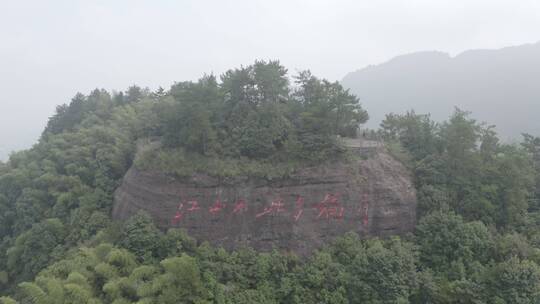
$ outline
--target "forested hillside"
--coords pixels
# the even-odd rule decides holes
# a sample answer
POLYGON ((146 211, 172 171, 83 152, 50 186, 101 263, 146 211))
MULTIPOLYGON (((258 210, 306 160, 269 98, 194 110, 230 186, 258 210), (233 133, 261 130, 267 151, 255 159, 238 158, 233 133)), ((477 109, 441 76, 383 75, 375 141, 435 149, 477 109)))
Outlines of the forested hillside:
POLYGON ((146 156, 139 166, 168 169, 171 174, 182 175, 201 172, 224 178, 241 175, 253 175, 263 178, 280 178, 303 166, 348 157, 336 136, 355 136, 357 126, 369 118, 357 99, 339 84, 319 79, 306 72, 291 77, 278 62, 261 62, 245 67, 231 70, 220 77, 206 76, 196 82, 179 82, 167 90, 150 91, 133 86, 123 93, 114 94, 98 89, 87 95, 77 94, 69 104, 58 107, 39 141, 32 149, 14 154, 6 164, 0 164, 0 265, 1 303, 477 303, 540 303, 540 138, 526 135, 520 145, 501 144, 494 130, 470 119, 470 114, 458 109, 444 122, 435 122, 428 116, 410 112, 386 117, 379 132, 392 153, 413 170, 418 194, 418 223, 415 233, 402 238, 362 240, 352 232, 304 259, 287 252, 260 253, 249 248, 227 251, 193 239, 183 230, 158 231, 148 214, 140 213, 123 223, 111 221, 112 196, 122 177, 132 164, 137 140, 150 137, 163 139, 164 146, 155 154, 146 156))

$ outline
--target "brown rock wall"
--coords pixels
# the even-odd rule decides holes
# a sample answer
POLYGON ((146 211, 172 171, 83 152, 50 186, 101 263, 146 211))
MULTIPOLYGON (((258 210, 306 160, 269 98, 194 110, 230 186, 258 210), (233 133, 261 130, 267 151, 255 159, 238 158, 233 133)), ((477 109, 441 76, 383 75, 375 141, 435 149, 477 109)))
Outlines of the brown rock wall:
POLYGON ((349 163, 334 163, 315 168, 305 168, 286 180, 271 181, 248 179, 235 185, 223 185, 218 179, 203 175, 194 176, 188 179, 177 179, 159 172, 140 171, 132 167, 124 178, 122 185, 116 190, 113 218, 124 221, 141 209, 149 213, 160 228, 180 227, 186 229, 191 236, 229 249, 241 246, 250 246, 259 250, 270 250, 274 248, 305 254, 348 231, 354 231, 363 237, 397 235, 412 231, 415 224, 416 196, 409 173, 403 165, 391 157, 381 146, 370 158, 349 163))

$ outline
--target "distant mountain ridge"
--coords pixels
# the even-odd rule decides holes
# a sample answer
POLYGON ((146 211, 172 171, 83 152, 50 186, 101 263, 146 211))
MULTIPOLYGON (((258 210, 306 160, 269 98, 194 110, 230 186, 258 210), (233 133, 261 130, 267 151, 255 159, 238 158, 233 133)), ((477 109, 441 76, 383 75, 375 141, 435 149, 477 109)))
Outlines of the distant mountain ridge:
POLYGON ((385 63, 364 68, 348 74, 342 79, 342 84, 358 96, 371 116, 369 127, 376 127, 388 112, 402 113, 413 108, 417 113, 430 113, 434 120, 441 121, 447 118, 456 107, 473 112, 473 117, 489 124, 495 124, 502 138, 515 139, 523 132, 540 135, 540 66, 540 42, 494 50, 470 50, 453 57, 445 53, 434 51, 413 53, 396 57, 385 63))

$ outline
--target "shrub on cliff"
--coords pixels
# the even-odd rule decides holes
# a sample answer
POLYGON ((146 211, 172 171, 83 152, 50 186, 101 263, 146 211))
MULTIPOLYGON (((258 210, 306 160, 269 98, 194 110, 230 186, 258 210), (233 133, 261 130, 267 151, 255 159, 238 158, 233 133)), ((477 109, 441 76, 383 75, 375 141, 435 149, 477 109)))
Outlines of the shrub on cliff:
POLYGON ((219 83, 214 76, 205 76, 197 82, 185 82, 174 84, 169 93, 175 100, 161 109, 164 119, 163 133, 165 146, 175 148, 182 147, 188 152, 194 152, 204 155, 239 158, 244 157, 252 159, 267 159, 281 152, 300 158, 315 159, 314 149, 325 159, 334 151, 336 135, 349 135, 368 119, 367 113, 361 108, 358 98, 351 94, 339 84, 318 79, 307 72, 303 72, 296 76, 294 85, 290 85, 287 70, 276 61, 258 61, 252 65, 228 71, 222 75, 219 83), (300 150, 287 150, 293 146, 292 142, 299 146, 300 150))

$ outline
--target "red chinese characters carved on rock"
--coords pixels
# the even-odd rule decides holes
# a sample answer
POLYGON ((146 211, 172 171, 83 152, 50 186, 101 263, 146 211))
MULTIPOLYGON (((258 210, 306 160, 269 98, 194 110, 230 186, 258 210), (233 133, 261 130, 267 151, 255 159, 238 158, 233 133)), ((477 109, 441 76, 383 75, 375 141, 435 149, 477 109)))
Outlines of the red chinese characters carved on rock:
POLYGON ((315 205, 315 207, 318 211, 317 219, 323 217, 327 219, 343 219, 344 213, 344 209, 339 202, 338 197, 333 194, 326 194, 326 195, 323 201, 315 205))
POLYGON ((302 216, 304 209, 304 199, 302 196, 298 196, 297 200, 296 201, 294 217, 295 221, 298 221, 301 216, 302 216))
POLYGON ((187 204, 190 205, 190 208, 187 209, 188 212, 192 212, 200 209, 199 205, 198 207, 198 202, 196 201, 188 201, 187 204))
POLYGON ((260 213, 256 215, 256 218, 259 218, 266 215, 271 214, 275 214, 280 213, 285 211, 283 207, 284 207, 284 204, 282 199, 278 199, 271 202, 270 206, 264 208, 263 212, 260 213))
MULTIPOLYGON (((340 204, 338 195, 327 193, 322 201, 312 207, 317 210, 317 219, 323 218, 330 219, 336 219, 343 220, 345 208, 340 204)), ((184 202, 180 202, 176 210, 176 212, 172 220, 173 225, 177 224, 189 213, 201 210, 198 201, 194 200, 184 202)), ((254 216, 258 218, 268 215, 275 215, 285 211, 285 205, 282 199, 280 198, 272 201, 269 205, 265 207, 263 211, 254 216)), ((368 218, 369 204, 367 194, 363 194, 358 210, 358 214, 362 217, 363 226, 368 227, 368 218)), ((292 214, 294 221, 297 222, 303 215, 305 202, 302 196, 298 194, 295 204, 295 208, 292 214)), ((248 211, 247 202, 243 199, 239 199, 235 203, 231 214, 241 214, 248 211)), ((207 211, 213 215, 225 210, 227 206, 219 197, 207 211)))
POLYGON ((224 203, 219 199, 217 199, 213 205, 209 208, 209 212, 212 214, 215 214, 221 211, 226 208, 226 204, 224 203))
POLYGON ((235 214, 240 214, 246 211, 247 211, 247 203, 242 198, 235 203, 235 206, 232 213, 235 214))
POLYGON ((184 213, 184 203, 181 202, 177 208, 177 209, 172 221, 174 226, 175 225, 179 223, 183 217, 185 213, 190 213, 199 210, 200 208, 197 201, 193 200, 185 203, 190 207, 186 209, 184 213))
POLYGON ((172 224, 175 225, 181 220, 183 216, 183 212, 182 210, 184 206, 185 205, 181 202, 177 208, 175 215, 172 220, 172 224))

